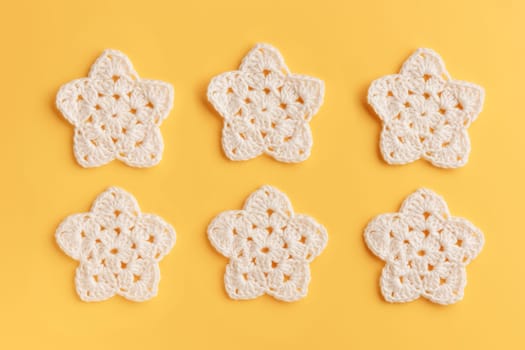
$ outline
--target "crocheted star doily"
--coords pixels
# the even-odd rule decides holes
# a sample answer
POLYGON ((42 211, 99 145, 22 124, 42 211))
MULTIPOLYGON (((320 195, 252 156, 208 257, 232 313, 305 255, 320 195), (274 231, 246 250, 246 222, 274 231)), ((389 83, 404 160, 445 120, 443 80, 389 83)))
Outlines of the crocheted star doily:
POLYGON ((313 141, 309 124, 310 119, 317 113, 323 101, 324 93, 324 83, 316 78, 290 73, 278 49, 266 44, 257 44, 243 60, 239 70, 225 73, 213 78, 208 87, 208 99, 224 119, 224 125, 222 133, 222 146, 227 157, 232 160, 247 160, 264 153, 269 155, 282 162, 301 162, 309 157, 313 141))
POLYGON ((95 167, 103 165, 116 158, 133 167, 152 167, 160 162, 164 146, 159 127, 172 108, 174 92, 171 85, 161 81, 140 79, 128 58, 121 52, 114 50, 105 50, 91 68, 88 77, 75 80, 62 86, 56 96, 56 105, 64 117, 75 126, 74 141, 74 154, 79 164, 84 167, 95 167))
POLYGON ((142 213, 134 197, 120 188, 111 187, 97 197, 90 212, 68 216, 58 227, 55 236, 58 244, 65 253, 80 263, 76 271, 75 283, 77 292, 83 301, 102 301, 117 294, 133 301, 145 301, 157 295, 160 273, 158 263, 174 246, 176 238, 174 229, 159 216, 142 213))
POLYGON ((420 189, 405 199, 399 213, 377 215, 367 226, 364 233, 366 244, 373 253, 386 262, 380 281, 382 294, 388 302, 409 302, 422 296, 433 302, 446 305, 457 302, 463 298, 466 281, 466 267, 480 252, 484 243, 484 237, 481 231, 465 219, 450 216, 447 205, 441 197, 427 189, 420 189))
POLYGON ((431 49, 418 49, 403 65, 399 74, 388 75, 372 82, 368 92, 368 101, 383 122, 383 128, 380 140, 380 149, 385 161, 390 164, 404 164, 412 162, 422 157, 438 167, 449 168, 461 167, 467 163, 471 147, 467 129, 482 110, 484 95, 483 88, 475 84, 451 79, 440 56, 431 49))
POLYGON ((248 197, 243 210, 226 211, 217 216, 208 227, 208 236, 211 243, 219 252, 230 259, 224 278, 226 291, 232 299, 253 299, 265 293, 277 299, 290 302, 306 297, 310 280, 309 263, 322 252, 326 245, 328 237, 325 228, 309 216, 294 213, 291 204, 285 194, 270 186, 263 186, 248 197))

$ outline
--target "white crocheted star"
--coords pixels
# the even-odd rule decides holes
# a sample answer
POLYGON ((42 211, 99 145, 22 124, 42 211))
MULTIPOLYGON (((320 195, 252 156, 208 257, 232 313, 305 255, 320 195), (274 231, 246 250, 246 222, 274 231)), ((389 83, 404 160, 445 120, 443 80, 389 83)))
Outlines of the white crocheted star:
POLYGON ((484 243, 484 238, 481 231, 465 219, 450 216, 447 205, 441 197, 427 189, 420 189, 405 199, 399 212, 377 216, 366 227, 364 235, 366 243, 373 253, 386 262, 380 281, 382 294, 388 302, 409 302, 422 296, 436 303, 445 305, 457 302, 463 298, 466 281, 466 267, 480 252, 484 243))
POLYGON ((412 162, 422 157, 438 167, 449 168, 461 167, 467 163, 470 150, 470 142, 467 129, 482 110, 484 95, 483 88, 475 84, 451 79, 440 56, 431 49, 419 49, 403 64, 400 74, 389 75, 373 81, 368 92, 368 102, 383 122, 380 144, 381 153, 388 164, 404 164, 412 162))
POLYGON ((56 96, 56 105, 64 117, 75 126, 74 143, 74 154, 79 164, 84 167, 95 167, 103 165, 116 158, 133 167, 150 167, 160 163, 164 146, 159 127, 172 108, 174 92, 170 84, 155 80, 140 79, 126 55, 116 50, 105 50, 91 68, 88 77, 75 80, 62 86, 56 96))
POLYGON ((230 259, 224 278, 226 291, 232 299, 252 299, 266 293, 277 299, 289 302, 298 300, 306 296, 310 279, 309 263, 322 252, 326 245, 328 237, 325 228, 309 216, 294 213, 291 204, 285 194, 270 186, 262 186, 247 199, 243 210, 226 211, 217 216, 208 227, 208 236, 211 243, 219 252, 230 259))
POLYGON ((313 141, 309 124, 310 119, 317 113, 323 101, 324 93, 324 83, 316 78, 290 73, 278 49, 266 44, 258 44, 244 57, 239 70, 225 73, 215 77, 208 86, 208 99, 224 119, 224 125, 222 133, 222 146, 227 157, 232 160, 247 160, 264 153, 269 155, 282 162, 301 162, 309 157, 313 141))
POLYGON ((57 228, 55 236, 58 244, 65 253, 80 263, 76 271, 75 281, 77 293, 83 301, 102 301, 117 294, 133 301, 145 301, 157 295, 160 273, 158 263, 174 246, 176 238, 174 229, 159 216, 141 213, 138 204, 133 196, 121 189, 112 187, 98 196, 89 212, 69 216, 57 228))

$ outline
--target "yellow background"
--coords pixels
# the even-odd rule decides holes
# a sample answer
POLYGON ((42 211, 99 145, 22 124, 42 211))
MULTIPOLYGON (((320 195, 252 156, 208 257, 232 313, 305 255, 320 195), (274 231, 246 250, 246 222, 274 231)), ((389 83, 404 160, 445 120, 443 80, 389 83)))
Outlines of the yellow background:
POLYGON ((3 1, 0 17, 1 169, 0 196, 0 349, 254 349, 465 349, 524 348, 525 292, 524 158, 525 4, 519 1, 288 1, 279 0, 247 1, 19 1, 3 1), (387 166, 378 152, 380 121, 365 105, 367 87, 374 78, 397 72, 404 60, 418 47, 432 47, 442 55, 452 76, 486 87, 485 109, 470 129, 472 152, 468 166, 455 170, 438 169, 423 161, 403 166, 387 166), (243 56, 256 42, 269 42, 281 50, 291 71, 318 77, 326 82, 325 104, 311 122, 315 144, 310 158, 302 164, 286 165, 264 156, 247 162, 227 161, 220 146, 221 119, 205 100, 206 86, 213 75, 237 68, 243 56), (134 169, 117 162, 95 169, 83 169, 75 162, 72 150, 73 129, 53 106, 59 85, 86 75, 93 61, 106 47, 125 51, 142 77, 168 81, 175 86, 175 106, 161 129, 166 144, 162 163, 151 169, 134 169), (362 237, 363 228, 375 214, 396 211, 404 197, 423 185, 445 196, 453 215, 468 218, 485 232, 486 244, 482 254, 469 266, 465 300, 451 306, 441 307, 422 299, 408 304, 392 305, 382 301, 377 283, 383 263, 366 250, 362 237), (329 247, 311 264, 312 278, 308 298, 289 305, 266 296, 242 303, 227 299, 222 280, 227 260, 212 249, 205 234, 208 222, 221 211, 240 208, 248 195, 262 184, 272 184, 288 194, 297 212, 310 214, 328 228, 329 247), (54 228, 66 215, 88 210, 95 197, 109 185, 118 185, 135 195, 143 211, 157 213, 176 227, 178 243, 162 263, 159 296, 146 303, 133 303, 118 297, 99 303, 82 303, 75 293, 73 278, 77 263, 61 252, 54 240, 54 228))

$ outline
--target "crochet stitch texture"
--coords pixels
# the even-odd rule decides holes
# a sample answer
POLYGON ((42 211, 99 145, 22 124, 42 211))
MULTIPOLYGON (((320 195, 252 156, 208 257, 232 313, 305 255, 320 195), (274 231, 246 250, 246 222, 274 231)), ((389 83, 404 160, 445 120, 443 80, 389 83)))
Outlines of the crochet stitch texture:
POLYGON ((159 127, 173 106, 174 90, 170 84, 160 81, 139 78, 127 56, 117 50, 105 50, 92 66, 88 77, 75 80, 62 86, 56 96, 56 105, 66 120, 75 126, 74 141, 74 153, 78 163, 84 167, 97 167, 105 164, 116 158, 133 167, 151 167, 161 162, 164 145, 159 127))
POLYGON ((480 252, 484 243, 484 237, 481 231, 465 219, 450 216, 447 205, 441 197, 427 189, 420 189, 406 198, 398 213, 384 214, 375 217, 365 229, 364 236, 367 245, 374 254, 386 262, 380 279, 381 291, 387 302, 409 302, 422 296, 433 302, 444 305, 455 303, 463 298, 466 281, 466 267, 480 252))
POLYGON ((292 206, 285 194, 270 186, 263 186, 248 197, 242 210, 226 211, 217 216, 208 226, 208 236, 212 245, 223 255, 230 258, 224 277, 226 291, 231 299, 252 299, 266 293, 280 300, 290 302, 306 297, 310 280, 309 263, 324 250, 328 238, 325 228, 310 217, 302 214, 294 214, 292 206))
POLYGON ((133 301, 145 301, 157 295, 160 273, 158 263, 174 246, 176 238, 175 230, 159 216, 142 213, 134 197, 120 188, 112 187, 98 196, 89 212, 69 216, 58 226, 55 236, 58 244, 65 253, 80 263, 76 271, 75 281, 77 293, 83 301, 102 301, 117 294, 133 301))
POLYGON ((471 147, 467 129, 482 110, 484 98, 484 91, 482 87, 471 83, 451 79, 440 56, 432 49, 418 49, 403 65, 399 74, 388 75, 372 82, 368 92, 368 102, 373 108, 383 123, 380 141, 380 147, 384 160, 390 164, 404 164, 412 162, 422 157, 438 167, 455 168, 463 166, 467 163, 471 147))
POLYGON ((290 73, 281 55, 277 49, 267 44, 258 44, 244 57, 239 70, 224 73, 212 79, 208 87, 208 99, 224 119, 224 126, 222 132, 222 146, 227 157, 232 160, 247 160, 264 153, 282 162, 301 162, 309 157, 313 143, 309 122, 319 109, 323 101, 324 93, 324 83, 316 78, 290 73))

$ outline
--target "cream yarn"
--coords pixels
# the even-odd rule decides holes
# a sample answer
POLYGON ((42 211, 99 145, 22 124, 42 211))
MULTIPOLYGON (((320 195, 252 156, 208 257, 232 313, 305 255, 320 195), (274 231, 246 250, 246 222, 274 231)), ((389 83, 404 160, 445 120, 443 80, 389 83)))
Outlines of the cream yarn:
POLYGON ((135 198, 120 188, 112 187, 98 196, 89 212, 69 216, 58 226, 55 236, 58 244, 65 253, 80 263, 76 271, 75 281, 77 293, 83 301, 102 301, 117 294, 133 301, 145 301, 157 295, 160 273, 158 263, 174 246, 176 238, 174 229, 159 216, 141 213, 135 198))
POLYGON ((208 87, 208 99, 224 119, 224 125, 222 133, 222 146, 227 157, 232 160, 247 160, 264 153, 282 162, 301 162, 309 157, 313 142, 309 122, 319 109, 323 101, 324 93, 324 83, 316 78, 290 73, 281 55, 277 49, 267 44, 257 44, 242 61, 239 70, 224 73, 212 79, 208 87))
POLYGON ((364 233, 366 243, 372 252, 387 263, 380 278, 381 292, 387 302, 409 302, 422 296, 433 302, 445 305, 455 303, 463 298, 466 281, 466 267, 480 252, 484 243, 484 237, 481 231, 465 219, 450 216, 447 205, 441 197, 427 189, 420 189, 406 198, 398 213, 384 214, 375 217, 367 226, 364 233))
POLYGON ((212 245, 223 255, 230 258, 224 277, 226 291, 231 299, 253 299, 265 293, 277 299, 289 302, 306 297, 310 280, 309 263, 324 250, 328 238, 325 228, 310 217, 302 214, 294 214, 292 206, 285 194, 270 186, 263 186, 248 197, 243 210, 234 210, 221 213, 208 226, 208 237, 212 245))
POLYGON ((121 52, 114 50, 105 50, 91 68, 88 77, 75 80, 62 86, 56 96, 56 105, 64 117, 75 126, 74 143, 74 153, 78 163, 84 167, 95 167, 103 165, 116 158, 133 167, 152 167, 160 162, 164 146, 159 127, 172 108, 174 92, 171 85, 164 82, 139 78, 128 58, 121 52))
POLYGON ((428 49, 418 49, 403 65, 399 74, 388 75, 372 82, 368 92, 368 101, 383 122, 380 144, 381 153, 388 164, 404 164, 412 162, 422 157, 438 167, 449 168, 461 167, 467 163, 471 147, 467 129, 482 110, 484 95, 483 88, 475 84, 451 79, 440 56, 435 51, 428 49))

